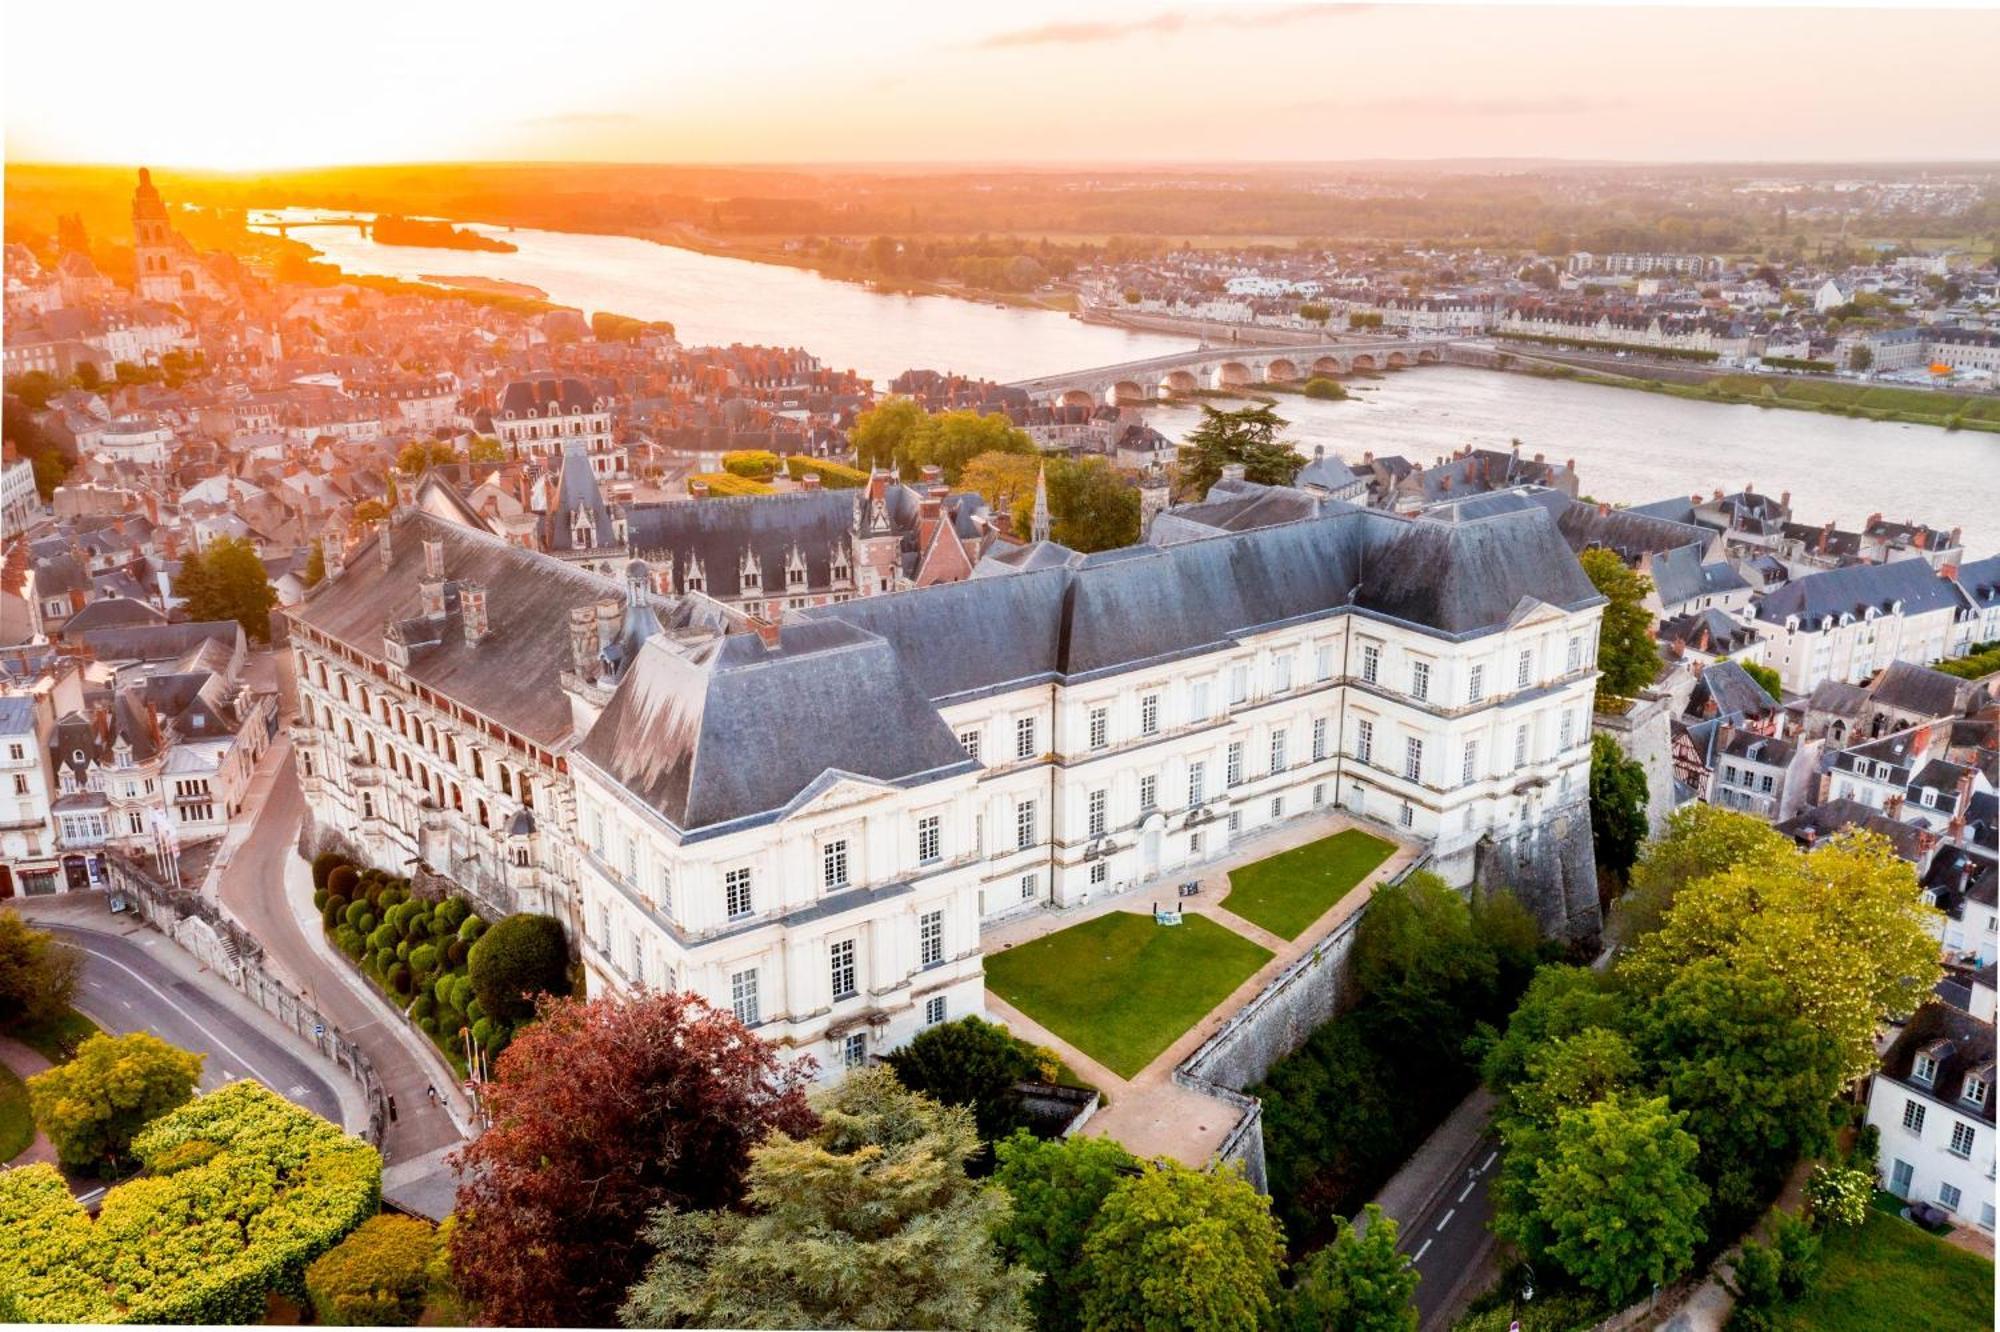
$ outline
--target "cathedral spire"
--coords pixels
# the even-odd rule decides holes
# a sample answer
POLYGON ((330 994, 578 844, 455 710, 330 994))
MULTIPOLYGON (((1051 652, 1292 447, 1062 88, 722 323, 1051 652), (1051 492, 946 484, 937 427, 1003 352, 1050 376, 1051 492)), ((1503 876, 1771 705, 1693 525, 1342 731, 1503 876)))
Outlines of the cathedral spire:
POLYGON ((1037 543, 1050 540, 1051 525, 1046 484, 1046 463, 1038 471, 1031 523, 1031 539, 1037 543))

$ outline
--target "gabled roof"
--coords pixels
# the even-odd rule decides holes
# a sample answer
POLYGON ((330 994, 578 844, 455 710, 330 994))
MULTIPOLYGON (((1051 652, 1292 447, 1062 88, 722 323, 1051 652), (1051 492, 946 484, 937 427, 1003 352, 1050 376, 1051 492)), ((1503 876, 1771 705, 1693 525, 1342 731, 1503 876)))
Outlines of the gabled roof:
POLYGON ((1885 667, 1868 686, 1868 692, 1875 704, 1930 718, 1950 717, 1960 712, 1963 699, 1971 687, 1966 681, 1912 662, 1897 660, 1885 667))
POLYGON ((1906 1086, 1926 1092, 1935 1100, 1990 1126, 1995 1123, 1996 1088, 1992 1084, 1991 1070, 1995 1060, 1995 1028, 1991 1022, 1983 1022, 1948 1004, 1931 1000, 1919 1007, 1884 1053, 1881 1064, 1882 1074, 1906 1086), (1913 1078, 1913 1067, 1918 1052, 1929 1052, 1940 1061, 1937 1074, 1928 1087, 1913 1078), (1982 1105, 1974 1105, 1962 1100, 1967 1075, 1984 1070, 1987 1086, 1982 1105))
POLYGON ((1703 670, 1690 696, 1689 712, 1733 719, 1764 716, 1778 709, 1779 703, 1737 662, 1725 660, 1717 662, 1703 670))
POLYGON ((1757 618, 1779 624, 1792 615, 1801 616, 1802 628, 1814 629, 1822 617, 1838 618, 1845 613, 1860 619, 1869 608, 1885 614, 1899 601, 1906 616, 1961 606, 1962 602, 1955 585, 1941 577, 1923 560, 1909 559, 1886 563, 1859 565, 1814 573, 1767 592, 1758 604, 1757 618))

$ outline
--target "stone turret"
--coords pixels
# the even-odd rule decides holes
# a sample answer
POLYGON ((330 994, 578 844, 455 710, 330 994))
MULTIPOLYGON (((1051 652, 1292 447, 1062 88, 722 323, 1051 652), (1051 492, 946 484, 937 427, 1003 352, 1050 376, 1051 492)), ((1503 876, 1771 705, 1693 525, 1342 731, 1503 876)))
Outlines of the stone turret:
POLYGON ((1031 522, 1031 539, 1036 542, 1045 542, 1049 540, 1052 526, 1049 509, 1046 480, 1046 466, 1042 465, 1038 472, 1031 522))

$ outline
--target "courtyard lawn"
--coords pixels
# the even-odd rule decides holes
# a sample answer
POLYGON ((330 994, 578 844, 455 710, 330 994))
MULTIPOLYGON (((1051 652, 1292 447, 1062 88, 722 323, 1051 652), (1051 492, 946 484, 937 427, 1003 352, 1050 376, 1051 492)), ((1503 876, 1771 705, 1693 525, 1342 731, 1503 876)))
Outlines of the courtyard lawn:
POLYGON ((1994 1264, 1989 1260, 1953 1246, 1896 1217, 1871 1209, 1864 1227, 1830 1232, 1824 1239, 1825 1271, 1804 1298, 1778 1309, 1775 1327, 1803 1332, 1874 1332, 1880 1329, 1920 1325, 1939 1327, 1992 1327, 1994 1264))
POLYGON ((1177 928, 1157 925, 1149 915, 1114 911, 985 958, 986 984, 1002 999, 1125 1079, 1134 1076, 1271 958, 1269 950, 1203 917, 1189 914, 1177 928))
POLYGON ((1221 903, 1228 910, 1288 940, 1293 940, 1395 851, 1393 844, 1358 829, 1348 829, 1332 836, 1229 871, 1230 890, 1221 903))

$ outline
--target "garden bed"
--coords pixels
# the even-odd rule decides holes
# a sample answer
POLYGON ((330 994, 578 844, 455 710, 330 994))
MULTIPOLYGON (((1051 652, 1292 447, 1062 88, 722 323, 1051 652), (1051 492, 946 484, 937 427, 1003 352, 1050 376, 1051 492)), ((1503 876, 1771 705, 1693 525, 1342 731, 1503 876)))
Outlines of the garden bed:
POLYGON ((1295 939, 1394 852, 1394 845, 1359 829, 1348 829, 1331 836, 1228 871, 1230 890, 1220 904, 1229 911, 1288 940, 1295 939))

